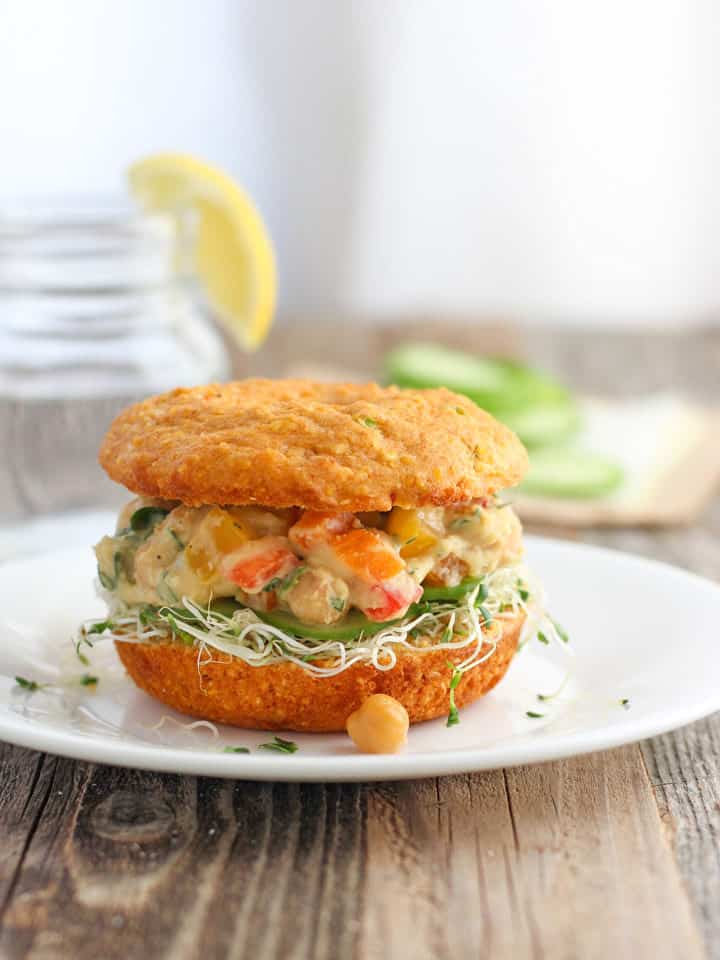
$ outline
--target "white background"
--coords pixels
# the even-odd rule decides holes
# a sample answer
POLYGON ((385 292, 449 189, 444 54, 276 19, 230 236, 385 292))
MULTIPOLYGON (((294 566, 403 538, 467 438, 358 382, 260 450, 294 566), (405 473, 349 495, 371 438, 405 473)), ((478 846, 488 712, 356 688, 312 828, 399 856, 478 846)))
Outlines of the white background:
POLYGON ((713 0, 290 0, 0 0, 0 189, 3 194, 118 191, 127 162, 159 148, 195 151, 235 173, 257 199, 275 237, 281 273, 281 306, 288 311, 388 313, 435 310, 467 314, 502 311, 526 318, 573 322, 686 324, 718 317, 720 302, 720 192, 717 186, 720 5, 713 0))

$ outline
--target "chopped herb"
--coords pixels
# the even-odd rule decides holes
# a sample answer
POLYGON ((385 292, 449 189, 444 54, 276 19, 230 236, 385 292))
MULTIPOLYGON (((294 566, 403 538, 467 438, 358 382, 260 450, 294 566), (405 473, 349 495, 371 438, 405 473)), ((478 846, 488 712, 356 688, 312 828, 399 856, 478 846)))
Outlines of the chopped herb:
POLYGON ((551 619, 551 622, 561 641, 565 643, 569 643, 569 637, 567 633, 561 625, 556 621, 551 619))
POLYGON ((331 598, 331 605, 335 610, 339 612, 344 610, 345 606, 345 600, 341 597, 335 596, 331 598))
POLYGON ((557 689, 553 693, 545 694, 538 693, 537 696, 538 701, 545 702, 552 700, 560 694, 564 689, 570 677, 570 673, 568 672, 557 689))
POLYGON ((116 588, 117 584, 116 580, 110 577, 98 566, 98 578, 103 588, 109 591, 113 591, 116 588))
POLYGON ((411 544, 417 540, 417 536, 413 536, 409 538, 409 539, 405 541, 404 545, 406 546, 410 544, 411 544))
POLYGON ((119 552, 115 552, 113 559, 113 564, 115 581, 118 582, 121 576, 125 571, 123 555, 119 552))
POLYGON ((188 634, 179 624, 180 621, 173 615, 170 613, 166 613, 166 619, 173 631, 173 636, 184 645, 189 646, 194 646, 195 640, 192 635, 188 634))
POLYGON ((91 627, 87 628, 85 632, 88 634, 101 634, 108 629, 112 629, 113 625, 112 620, 107 619, 102 621, 96 621, 91 627))
POLYGON ((184 543, 178 535, 175 530, 169 528, 169 533, 177 545, 179 550, 183 551, 185 547, 184 543))
POLYGON ((528 590, 522 580, 518 579, 516 584, 518 591, 520 597, 523 602, 527 601, 530 595, 528 590))
POLYGON ((133 513, 130 519, 130 526, 134 532, 150 532, 154 527, 158 523, 171 511, 152 506, 146 506, 140 508, 133 513))
POLYGON ((123 575, 130 584, 135 584, 132 561, 131 557, 126 553, 119 551, 113 555, 114 578, 117 585, 123 575))
POLYGON ((479 611, 482 617, 481 625, 486 626, 492 624, 493 618, 490 612, 481 604, 476 604, 476 607, 479 611))
POLYGON ((458 529, 466 525, 470 522, 469 518, 465 517, 462 517, 454 519, 450 525, 450 529, 458 529))
POLYGON ((535 719, 543 718, 546 715, 532 711, 526 711, 526 715, 528 718, 535 719))
POLYGON ((291 754, 297 752, 299 748, 295 742, 284 739, 274 735, 272 741, 258 745, 258 749, 262 749, 291 754))
POLYGON ((280 589, 282 592, 286 592, 293 587, 304 572, 308 569, 306 565, 300 565, 293 570, 282 582, 280 589))
POLYGON ((223 747, 222 752, 226 753, 237 754, 249 754, 250 752, 249 748, 241 746, 233 746, 227 745, 223 747))
POLYGON ((494 504, 495 509, 503 509, 512 506, 512 502, 498 502, 494 504))
POLYGON ((166 578, 169 571, 165 571, 162 575, 156 589, 158 594, 163 601, 167 603, 175 603, 179 602, 179 598, 168 584, 167 585, 166 578))
POLYGON ((262 588, 262 592, 270 592, 275 590, 281 586, 283 582, 282 578, 274 577, 262 588))
POLYGON ((363 423, 366 426, 370 428, 378 428, 378 423, 372 418, 368 416, 359 417, 359 422, 363 423))
POLYGON ((459 712, 455 700, 455 691, 462 677, 462 671, 448 659, 447 664, 451 669, 452 673, 449 686, 449 711, 446 726, 449 727, 456 725, 460 722, 459 712))
MULTIPOLYGON (((81 645, 85 644, 92 649, 94 644, 87 638, 87 634, 97 632, 91 628, 90 630, 83 630, 80 634, 75 644, 75 650, 78 660, 85 666, 89 666, 90 661, 80 650, 81 645)), ((103 621, 104 624, 109 624, 109 621, 103 621)))
POLYGON ((537 631, 537 637, 538 641, 546 645, 549 645, 549 640, 545 634, 541 631, 537 631))
POLYGON ((422 600, 412 606, 413 611, 413 615, 430 612, 433 610, 433 603, 429 601, 422 601, 422 600))
POLYGON ((453 634, 452 629, 448 626, 443 633, 440 642, 444 644, 450 642, 452 638, 453 634))
POLYGON ((46 685, 25 678, 17 675, 15 678, 17 685, 29 692, 34 692, 42 688, 46 685))
POLYGON ((147 626, 154 622, 156 618, 156 614, 152 607, 147 606, 140 610, 139 615, 140 622, 144 625, 147 626))
POLYGON ((482 512, 482 508, 478 507, 476 507, 473 512, 473 516, 477 518, 478 517, 480 516, 482 512))
POLYGON ((455 410, 456 412, 461 415, 465 415, 466 411, 461 407, 456 405, 455 410))
POLYGON ((628 698, 624 698, 619 701, 621 706, 626 710, 630 708, 630 701, 628 698))
POLYGON ((80 679, 80 684, 83 686, 94 686, 98 684, 99 678, 95 676, 88 674, 84 674, 80 679))

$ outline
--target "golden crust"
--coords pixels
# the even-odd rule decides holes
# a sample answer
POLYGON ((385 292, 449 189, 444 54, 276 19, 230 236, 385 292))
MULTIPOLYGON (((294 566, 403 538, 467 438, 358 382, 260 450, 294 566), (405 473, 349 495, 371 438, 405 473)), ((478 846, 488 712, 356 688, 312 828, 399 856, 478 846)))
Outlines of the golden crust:
POLYGON ((515 434, 469 400, 446 390, 403 390, 371 384, 323 384, 300 380, 268 380, 256 379, 175 391, 148 399, 125 410, 113 422, 101 448, 100 462, 111 478, 138 494, 180 501, 186 505, 255 503, 278 507, 298 506, 318 510, 387 511, 394 505, 409 507, 458 503, 486 497, 517 483, 527 468, 527 454, 515 434))
MULTIPOLYGON (((392 696, 404 705, 412 723, 444 716, 448 713, 450 672, 447 661, 460 662, 468 651, 398 651, 398 664, 390 671, 380 671, 369 664, 357 664, 332 677, 316 678, 291 662, 253 668, 234 656, 203 664, 198 674, 198 654, 194 648, 172 643, 158 645, 116 642, 119 657, 137 686, 166 705, 191 716, 250 729, 327 732, 344 730, 347 717, 372 694, 381 693, 392 696)), ((506 622, 495 653, 486 661, 465 674, 456 691, 456 705, 462 707, 474 701, 494 687, 504 676, 516 651, 525 615, 506 622)))

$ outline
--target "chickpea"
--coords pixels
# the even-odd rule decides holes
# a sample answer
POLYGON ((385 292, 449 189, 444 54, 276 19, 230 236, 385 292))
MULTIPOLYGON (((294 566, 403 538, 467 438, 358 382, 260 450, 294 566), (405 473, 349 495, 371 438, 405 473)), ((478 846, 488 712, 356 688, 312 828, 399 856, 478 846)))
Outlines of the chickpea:
POLYGON ((374 694, 364 701, 360 708, 349 716, 346 725, 347 732, 360 751, 368 753, 396 753, 406 743, 409 724, 408 714, 404 706, 393 697, 383 694, 374 694))
POLYGON ((346 614, 349 604, 349 589, 346 583, 326 569, 306 569, 284 596, 294 616, 306 623, 330 624, 342 619, 346 614))

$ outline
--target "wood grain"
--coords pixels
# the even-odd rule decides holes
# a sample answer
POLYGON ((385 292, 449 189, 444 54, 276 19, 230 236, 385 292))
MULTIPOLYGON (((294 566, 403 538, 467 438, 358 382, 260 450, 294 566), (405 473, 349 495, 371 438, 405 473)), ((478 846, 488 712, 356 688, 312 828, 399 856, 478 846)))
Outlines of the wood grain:
MULTIPOLYGON (((535 767, 407 783, 368 785, 304 785, 237 783, 108 768, 55 758, 0 744, 0 958, 149 958, 184 960, 299 958, 370 960, 377 958, 554 958, 720 958, 720 717, 714 717, 669 735, 616 751, 535 767)), ((653 389, 682 388, 703 403, 720 401, 720 331, 698 331, 696 335, 601 333, 449 327, 431 319, 383 328, 304 326, 301 346, 281 328, 253 364, 253 372, 280 374, 310 359, 372 374, 383 349, 407 335, 437 338, 471 347, 523 351, 538 363, 589 391, 631 395, 653 389)), ((111 410, 61 411, 37 430, 38 410, 0 404, 0 440, 11 455, 0 462, 0 494, 4 516, 18 517, 70 505, 79 495, 96 503, 105 497, 89 467, 80 478, 67 465, 54 477, 49 454, 55 441, 53 422, 74 437, 79 456, 82 437, 101 429, 111 410)), ((659 531, 586 530, 581 538, 677 563, 709 577, 720 577, 720 501, 716 500, 694 527, 659 531)))
POLYGON ((582 759, 528 768, 394 786, 369 793, 367 889, 382 892, 373 898, 368 892, 365 923, 367 956, 409 956, 423 958, 464 956, 472 943, 482 956, 511 959, 516 957, 603 958, 610 956, 651 956, 672 958, 705 956, 652 795, 647 789, 647 776, 636 747, 582 759))
MULTIPOLYGON (((33 830, 16 832, 16 853, 3 880, 5 907, 0 943, 1 956, 127 958, 146 954, 154 958, 351 956, 363 897, 360 884, 365 816, 363 787, 240 783, 102 768, 53 759, 42 764, 36 783, 15 784, 9 798, 16 809, 15 826, 23 822, 25 804, 32 801, 33 830)), ((11 814, 2 808, 2 822, 12 826, 11 814)))

